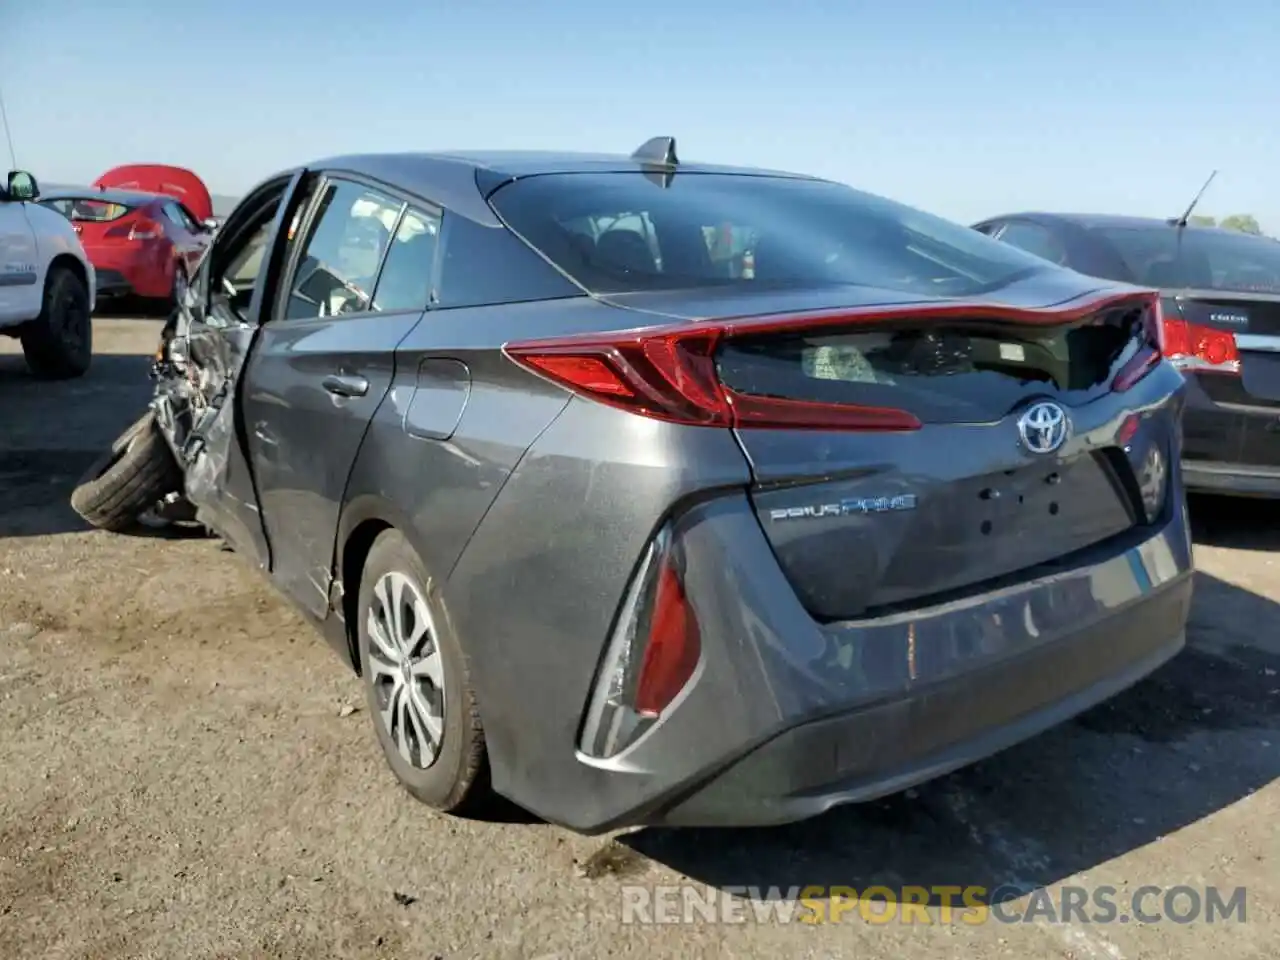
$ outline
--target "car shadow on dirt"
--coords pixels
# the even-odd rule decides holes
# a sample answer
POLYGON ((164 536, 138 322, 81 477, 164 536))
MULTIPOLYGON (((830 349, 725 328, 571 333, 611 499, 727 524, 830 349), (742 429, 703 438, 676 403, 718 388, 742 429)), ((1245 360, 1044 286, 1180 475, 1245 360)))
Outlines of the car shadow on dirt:
MULTIPOLYGON (((758 830, 647 830, 625 835, 600 852, 604 873, 627 873, 629 859, 648 857, 704 883, 747 897, 814 886, 862 889, 871 887, 985 887, 988 902, 1004 901, 1098 866, 1229 806, 1280 777, 1280 655, 1253 641, 1259 637, 1280 637, 1280 605, 1201 572, 1187 649, 1142 683, 1061 727, 945 778, 879 802, 837 810, 805 823, 758 830)), ((943 897, 935 891, 930 902, 941 906, 943 897)))
POLYGON ((89 528, 70 508, 69 495, 83 473, 144 410, 151 394, 147 355, 96 355, 89 371, 81 378, 63 381, 40 381, 31 376, 20 354, 0 355, 0 521, 0 538, 25 537, 83 531, 89 528))

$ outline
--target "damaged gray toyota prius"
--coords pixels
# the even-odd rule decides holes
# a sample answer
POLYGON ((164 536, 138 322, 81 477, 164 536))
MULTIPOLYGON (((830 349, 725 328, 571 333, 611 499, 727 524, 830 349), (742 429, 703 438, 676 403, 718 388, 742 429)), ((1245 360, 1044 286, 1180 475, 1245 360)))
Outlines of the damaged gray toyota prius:
POLYGON ((228 217, 165 330, 155 364, 153 407, 108 452, 72 496, 76 508, 96 526, 119 530, 152 512, 199 523, 263 569, 362 677, 377 738, 393 772, 415 797, 442 811, 466 812, 494 791, 548 820, 588 834, 629 825, 756 825, 786 822, 901 790, 1012 745, 1126 688, 1181 649, 1192 591, 1192 557, 1179 464, 1183 377, 1160 358, 1158 302, 1153 292, 1072 273, 963 227, 836 183, 798 175, 684 163, 664 137, 630 155, 404 154, 330 159, 265 180, 228 217))

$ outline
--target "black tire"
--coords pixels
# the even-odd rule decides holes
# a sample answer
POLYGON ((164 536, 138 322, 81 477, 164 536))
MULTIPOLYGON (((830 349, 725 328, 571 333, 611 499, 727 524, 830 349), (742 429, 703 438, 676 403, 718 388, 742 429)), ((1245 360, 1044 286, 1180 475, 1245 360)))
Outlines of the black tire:
POLYGON ((396 777, 412 796, 436 810, 456 814, 472 814, 488 804, 492 797, 483 729, 474 690, 471 685, 469 662, 446 617, 442 614, 435 586, 414 550, 398 531, 389 530, 378 536, 366 560, 358 594, 356 625, 361 668, 371 722, 387 763, 396 777), (368 627, 369 611, 382 608, 376 597, 377 584, 389 574, 401 574, 415 589, 427 608, 436 645, 443 663, 443 733, 433 762, 424 768, 403 758, 381 716, 386 693, 371 667, 371 639, 368 627))
POLYGON ((82 376, 89 368, 92 357, 92 307, 85 284, 72 268, 59 265, 51 268, 46 279, 41 316, 22 327, 20 337, 25 359, 33 374, 42 379, 68 379, 82 376))
POLYGON ((168 494, 183 489, 182 471, 156 425, 154 412, 148 411, 113 443, 111 449, 91 465, 72 492, 71 505, 80 516, 96 528, 119 532, 135 527, 140 515, 153 507, 168 494))

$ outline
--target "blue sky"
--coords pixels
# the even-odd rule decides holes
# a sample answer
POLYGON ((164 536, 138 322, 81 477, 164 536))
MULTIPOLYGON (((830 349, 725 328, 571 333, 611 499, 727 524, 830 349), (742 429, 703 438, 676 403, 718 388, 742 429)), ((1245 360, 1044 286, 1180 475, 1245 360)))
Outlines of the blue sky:
POLYGON ((238 193, 272 171, 324 155, 365 150, 520 148, 628 151, 652 135, 675 135, 685 158, 769 166, 822 174, 965 222, 1019 207, 1168 216, 1180 213, 1213 168, 1221 171, 1200 209, 1214 215, 1252 211, 1272 233, 1280 232, 1280 9, 1275 0, 1069 0, 920 0, 769 2, 754 0, 541 1, 251 0, 14 0, 0 30, 0 79, 20 164, 45 180, 83 182, 120 161, 174 162, 197 169, 216 193, 238 193))

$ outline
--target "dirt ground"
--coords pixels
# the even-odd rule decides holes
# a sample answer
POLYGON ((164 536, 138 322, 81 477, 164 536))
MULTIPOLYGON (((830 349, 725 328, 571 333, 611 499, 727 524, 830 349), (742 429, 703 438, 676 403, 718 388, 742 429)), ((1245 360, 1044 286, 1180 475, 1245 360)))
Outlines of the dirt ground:
POLYGON ((0 342, 0 835, 0 958, 472 958, 735 957, 1074 958, 1082 960, 1273 958, 1280 919, 1280 507, 1194 501, 1200 572, 1189 649, 1147 682, 1078 720, 970 769, 891 800, 768 831, 637 832, 614 838, 583 838, 540 823, 455 821, 429 812, 396 787, 377 750, 357 682, 261 578, 213 540, 88 532, 66 505, 70 486, 89 461, 141 410, 148 392, 145 360, 159 329, 155 321, 100 318, 95 366, 82 381, 49 385, 30 380, 10 341, 0 342), (1248 888, 1245 923, 868 923, 855 912, 835 924, 697 922, 667 925, 624 924, 623 886, 679 884, 723 890, 739 885, 924 885, 1116 886, 1122 897, 1143 885, 1248 888))

